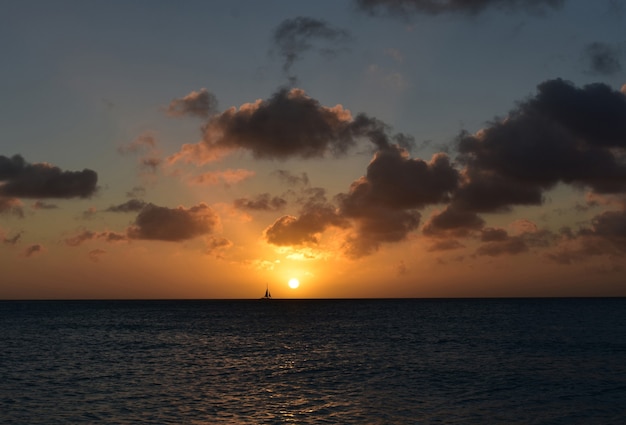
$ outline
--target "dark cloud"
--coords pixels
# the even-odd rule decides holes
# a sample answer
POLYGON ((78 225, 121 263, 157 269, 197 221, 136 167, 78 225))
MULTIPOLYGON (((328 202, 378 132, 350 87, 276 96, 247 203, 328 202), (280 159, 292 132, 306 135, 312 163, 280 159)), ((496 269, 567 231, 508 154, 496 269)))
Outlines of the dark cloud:
POLYGON ((134 224, 126 230, 130 239, 140 239, 170 241, 181 241, 191 239, 199 236, 211 234, 219 223, 219 219, 217 215, 208 205, 201 203, 188 209, 183 207, 171 208, 157 206, 150 203, 143 208, 136 218, 134 224))
POLYGON ((326 56, 331 56, 336 54, 344 48, 351 37, 348 31, 330 26, 327 22, 309 17, 296 17, 296 18, 284 20, 273 32, 272 41, 274 48, 283 59, 283 70, 293 85, 297 82, 297 77, 292 74, 292 68, 295 62, 301 59, 304 53, 312 50, 317 51, 326 56))
POLYGON ((132 199, 116 206, 111 206, 103 211, 110 212, 123 212, 121 213, 130 212, 137 212, 142 210, 147 204, 145 201, 137 199, 132 199))
POLYGON ((470 15, 476 15, 490 8, 506 10, 507 11, 516 11, 521 10, 533 13, 542 13, 549 9, 555 9, 561 6, 565 0, 355 0, 357 8, 372 15, 382 14, 406 18, 408 16, 420 14, 427 15, 436 15, 448 13, 454 13, 470 15))
POLYGON ((257 211, 277 211, 283 209, 287 205, 287 201, 281 197, 273 196, 273 197, 268 193, 263 193, 254 198, 239 198, 234 200, 234 206, 239 209, 257 211))
POLYGON ((360 212, 372 206, 381 206, 393 209, 399 209, 420 208, 430 204, 434 204, 447 201, 457 186, 459 177, 458 173, 452 166, 447 155, 443 154, 435 154, 429 163, 419 158, 410 158, 405 150, 396 147, 378 151, 368 166, 366 176, 352 183, 349 194, 340 196, 343 211, 350 216, 359 216, 360 212))
POLYGON ((441 212, 434 213, 425 224, 423 228, 424 235, 436 237, 466 237, 482 229, 485 223, 483 219, 474 213, 456 209, 452 206, 449 206, 441 212))
POLYGON ((193 91, 183 97, 172 100, 169 105, 166 112, 171 116, 182 116, 186 115, 206 118, 218 112, 217 108, 218 104, 216 96, 203 87, 199 92, 193 91))
POLYGON ((182 150, 170 157, 170 163, 183 159, 199 163, 213 161, 234 150, 243 149, 251 151, 255 158, 274 159, 285 159, 293 157, 306 158, 323 157, 330 154, 337 156, 344 154, 361 139, 369 139, 379 150, 395 144, 410 144, 411 138, 401 134, 391 135, 389 129, 382 121, 360 114, 353 119, 350 113, 340 105, 333 107, 325 107, 300 89, 286 89, 282 88, 269 99, 242 105, 239 109, 231 108, 218 115, 211 117, 203 128, 203 141, 198 144, 183 145, 182 150))
POLYGON ((620 72, 622 68, 620 60, 620 49, 607 43, 599 42, 593 42, 586 46, 583 52, 584 59, 587 64, 589 72, 593 74, 606 75, 613 75, 620 72))
POLYGON ((348 257, 353 258, 359 258, 373 253, 377 251, 382 243, 388 243, 404 241, 410 232, 414 230, 419 226, 421 217, 419 212, 412 210, 395 210, 387 208, 373 208, 356 217, 352 217, 355 223, 356 232, 347 238, 344 248, 348 257))
POLYGON ((348 193, 336 196, 340 206, 341 214, 355 223, 355 232, 348 240, 346 247, 349 256, 357 257, 369 254, 377 250, 381 243, 404 241, 409 233, 417 228, 420 222, 421 216, 416 210, 430 204, 445 203, 458 184, 459 175, 445 154, 437 154, 428 162, 418 158, 410 158, 407 151, 397 146, 388 146, 381 142, 382 149, 377 152, 367 168, 366 175, 353 182, 348 193))
POLYGON ((10 158, 0 155, 0 197, 27 198, 87 198, 93 195, 97 189, 97 173, 88 169, 81 171, 63 171, 59 168, 46 163, 28 164, 19 154, 10 158))
POLYGON ((544 82, 538 86, 538 95, 522 103, 504 120, 497 121, 487 128, 474 135, 462 134, 459 139, 460 161, 467 166, 469 182, 461 191, 465 190, 466 201, 473 204, 475 211, 492 211, 514 204, 540 204, 542 192, 553 187, 559 182, 588 187, 599 193, 614 193, 626 190, 626 165, 623 160, 626 146, 626 95, 603 84, 593 84, 578 88, 567 82, 559 79, 544 82), (498 202, 484 200, 485 195, 497 195, 505 200, 498 202), (511 193, 507 196, 503 192, 505 188, 511 193))
POLYGON ((522 102, 503 119, 496 120, 486 128, 474 134, 462 133, 458 139, 458 161, 463 166, 461 183, 451 196, 451 203, 443 212, 434 216, 424 227, 424 234, 448 233, 458 231, 468 233, 481 229, 484 223, 476 214, 508 211, 515 205, 542 205, 546 192, 560 183, 589 188, 595 193, 624 193, 626 187, 626 95, 603 84, 592 84, 579 88, 568 82, 558 79, 540 84, 536 95, 522 102))

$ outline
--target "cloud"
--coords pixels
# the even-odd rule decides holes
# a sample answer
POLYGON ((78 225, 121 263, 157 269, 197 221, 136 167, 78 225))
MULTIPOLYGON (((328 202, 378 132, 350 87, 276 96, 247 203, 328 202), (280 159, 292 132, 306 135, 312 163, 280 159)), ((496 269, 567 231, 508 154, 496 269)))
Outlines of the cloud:
POLYGON ((138 159, 138 165, 141 173, 147 175, 152 175, 156 174, 158 168, 163 162, 161 151, 157 147, 157 142, 156 138, 152 132, 148 131, 141 134, 129 143, 118 147, 118 152, 123 155, 133 154, 134 155, 140 155, 138 159))
POLYGON ((267 242, 278 246, 309 245, 314 245, 318 244, 321 234, 328 228, 332 226, 341 228, 345 228, 349 225, 346 219, 342 217, 338 209, 327 200, 325 190, 321 188, 307 188, 302 191, 303 196, 297 202, 302 205, 298 216, 286 215, 279 218, 264 231, 264 236, 267 242))
POLYGON ((614 258, 622 258, 626 253, 626 210, 619 211, 606 211, 597 215, 592 219, 589 227, 583 227, 575 233, 570 229, 563 229, 561 243, 551 252, 546 253, 547 258, 560 264, 569 265, 583 262, 594 256, 600 256, 607 255, 614 258))
POLYGON ((126 197, 131 198, 140 198, 146 195, 146 190, 144 187, 140 186, 136 186, 130 189, 130 191, 126 192, 126 197))
POLYGON ((38 210, 58 209, 58 207, 56 204, 52 204, 41 201, 36 201, 32 206, 33 209, 38 210))
POLYGON ((23 251, 22 255, 27 258, 29 258, 42 253, 45 252, 45 248, 40 244, 34 244, 29 246, 23 251))
POLYGON ((208 172, 193 177, 188 181, 192 184, 201 185, 214 185, 222 183, 226 186, 240 182, 255 175, 254 171, 243 169, 227 169, 227 170, 208 172))
POLYGON ((428 247, 427 251, 432 252, 445 251, 464 248, 465 246, 456 239, 441 239, 443 240, 438 240, 428 247))
POLYGON ((458 185, 459 175, 446 154, 435 154, 428 163, 420 158, 411 158, 406 150, 396 145, 383 148, 377 152, 367 168, 366 175, 353 182, 348 193, 337 196, 342 216, 351 219, 355 225, 355 232, 348 239, 345 247, 349 256, 357 257, 369 254, 377 250, 382 242, 398 242, 406 239, 409 233, 419 226, 421 214, 415 211, 428 205, 447 202, 458 185))
POLYGON ((287 19, 280 23, 273 32, 272 39, 273 47, 283 59, 283 70, 288 77, 292 85, 297 82, 297 77, 291 73, 292 68, 295 62, 301 59, 304 53, 312 50, 317 51, 326 56, 332 56, 339 52, 352 39, 348 31, 330 26, 327 22, 312 18, 302 16, 291 19, 287 19))
POLYGON ((80 246, 85 242, 95 240, 102 240, 106 242, 111 243, 119 242, 128 240, 126 234, 108 231, 96 232, 88 230, 84 230, 79 233, 73 236, 69 237, 64 240, 65 244, 72 247, 80 246))
POLYGON ((229 249, 233 246, 233 242, 225 238, 221 237, 211 237, 207 239, 205 253, 210 255, 213 254, 216 258, 221 259, 223 258, 223 252, 228 249, 229 249))
POLYGON ((0 214, 14 215, 18 217, 23 218, 24 214, 21 201, 15 198, 6 198, 0 197, 0 214))
POLYGON ((158 240, 165 241, 181 241, 191 239, 199 236, 211 234, 219 224, 219 218, 215 212, 207 205, 203 203, 197 205, 189 208, 180 207, 174 208, 161 207, 150 203, 144 207, 137 216, 133 225, 127 229, 127 235, 132 239, 158 240))
POLYGON ((589 73, 603 75, 613 75, 620 72, 622 68, 620 60, 620 50, 616 47, 606 43, 600 42, 592 42, 586 46, 583 52, 584 59, 587 64, 589 73))
POLYGON ((6 237, 0 228, 0 241, 5 244, 12 245, 16 245, 21 237, 21 236, 23 232, 20 232, 10 238, 6 237))
POLYGON ((95 250, 91 250, 88 254, 88 258, 93 262, 99 262, 101 256, 107 253, 105 252, 107 251, 100 249, 93 249, 95 250))
POLYGON ((258 195, 254 198, 239 198, 234 200, 234 207, 241 210, 262 211, 277 211, 283 209, 287 205, 287 201, 281 197, 273 196, 273 197, 268 193, 265 193, 258 195))
POLYGON ((94 217, 97 213, 97 208, 92 206, 87 209, 88 210, 83 211, 80 217, 81 218, 84 220, 90 220, 94 218, 94 217))
POLYGON ((464 167, 460 172, 460 184, 450 197, 450 203, 443 212, 435 214, 424 227, 424 234, 459 232, 467 234, 482 228, 484 221, 476 214, 505 212, 517 205, 543 205, 545 192, 561 183, 587 188, 597 194, 616 194, 626 192, 626 95, 603 84, 596 83, 579 88, 568 82, 558 79, 543 82, 539 85, 537 94, 521 102, 503 119, 496 120, 475 134, 462 133, 458 138, 458 163, 464 167))
POLYGON ((111 206, 103 211, 110 212, 120 212, 124 213, 129 212, 137 212, 142 210, 147 204, 145 201, 137 199, 132 199, 116 206, 111 206))
POLYGON ((206 118, 218 112, 217 108, 218 102, 215 95, 203 88, 199 92, 193 91, 181 98, 175 99, 171 101, 166 111, 169 116, 183 116, 185 115, 206 118))
POLYGON ((565 0, 354 0, 358 9, 372 15, 386 15, 398 17, 405 17, 413 15, 436 15, 450 13, 455 13, 469 15, 476 15, 490 8, 507 10, 511 12, 521 10, 533 13, 542 13, 549 9, 555 9, 561 6, 565 0))
POLYGON ((277 175, 280 180, 286 183, 291 186, 309 186, 309 178, 307 173, 303 172, 299 175, 296 175, 287 170, 283 170, 279 169, 274 171, 273 174, 277 175))
POLYGON ((81 171, 63 171, 59 168, 46 163, 28 164, 19 154, 10 158, 0 155, 0 197, 19 198, 87 198, 93 195, 97 189, 97 173, 88 169, 81 171))
POLYGON ((442 153, 436 154, 427 162, 419 158, 410 158, 407 151, 397 146, 377 151, 367 168, 366 175, 352 183, 349 194, 340 196, 343 211, 350 216, 359 216, 362 211, 374 206, 396 209, 420 208, 430 204, 446 202, 458 184, 459 174, 453 167, 447 155, 442 153))
POLYGON ((155 136, 150 132, 144 132, 138 136, 132 141, 124 145, 118 146, 118 152, 121 154, 133 154, 137 153, 151 150, 156 148, 157 144, 155 136))
POLYGON ((337 156, 344 154, 362 138, 368 138, 375 144, 389 144, 391 140, 405 140, 402 135, 390 136, 386 133, 388 129, 382 122, 364 115, 360 115, 353 119, 349 111, 340 106, 326 107, 300 89, 282 89, 278 90, 269 100, 260 100, 242 105, 239 109, 231 108, 218 115, 210 118, 203 128, 203 139, 200 143, 183 145, 182 150, 168 158, 171 163, 184 159, 188 161, 201 164, 219 159, 231 151, 241 149, 249 150, 255 158, 265 159, 310 158, 320 158, 330 154, 337 156))

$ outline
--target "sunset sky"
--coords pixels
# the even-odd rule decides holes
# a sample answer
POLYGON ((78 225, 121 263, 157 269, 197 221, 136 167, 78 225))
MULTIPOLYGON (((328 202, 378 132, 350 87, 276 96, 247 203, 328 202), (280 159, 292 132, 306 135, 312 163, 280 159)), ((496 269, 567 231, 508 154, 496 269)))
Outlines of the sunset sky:
POLYGON ((626 296, 626 3, 618 0, 521 0, 167 1, 24 1, 2 2, 0 41, 4 58, 0 73, 0 299, 97 298, 258 298, 268 283, 275 298, 554 296, 626 296), (287 286, 292 277, 301 281, 297 290, 287 286))

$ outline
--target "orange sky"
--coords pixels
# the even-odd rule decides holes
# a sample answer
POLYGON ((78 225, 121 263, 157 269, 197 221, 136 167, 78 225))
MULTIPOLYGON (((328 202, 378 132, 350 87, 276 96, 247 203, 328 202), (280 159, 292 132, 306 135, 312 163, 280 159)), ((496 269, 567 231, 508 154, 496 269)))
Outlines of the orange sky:
POLYGON ((16 3, 4 32, 11 41, 12 61, 0 71, 1 80, 9 82, 0 127, 0 299, 165 298, 258 298, 268 283, 275 298, 587 296, 626 296, 626 87, 623 75, 623 11, 613 2, 520 2, 505 10, 490 2, 478 7, 443 5, 437 11, 410 6, 401 17, 391 2, 328 2, 321 5, 270 3, 266 5, 220 2, 183 8, 157 2, 147 11, 135 5, 76 5, 66 10, 42 3, 36 15, 16 3), (297 290, 286 285, 290 278, 300 279, 297 290))

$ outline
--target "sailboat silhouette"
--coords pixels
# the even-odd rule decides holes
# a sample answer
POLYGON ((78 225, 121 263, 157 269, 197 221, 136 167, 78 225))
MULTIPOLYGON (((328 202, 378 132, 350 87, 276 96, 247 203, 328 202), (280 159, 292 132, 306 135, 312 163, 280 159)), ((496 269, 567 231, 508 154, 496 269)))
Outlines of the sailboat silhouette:
POLYGON ((265 295, 260 299, 265 300, 270 300, 271 298, 271 294, 269 290, 269 284, 266 283, 266 288, 265 295))

